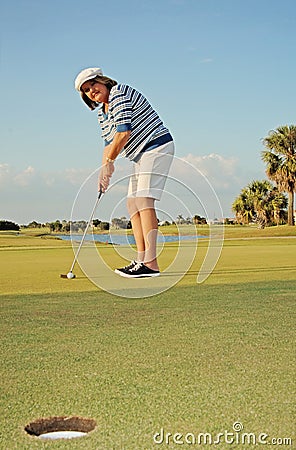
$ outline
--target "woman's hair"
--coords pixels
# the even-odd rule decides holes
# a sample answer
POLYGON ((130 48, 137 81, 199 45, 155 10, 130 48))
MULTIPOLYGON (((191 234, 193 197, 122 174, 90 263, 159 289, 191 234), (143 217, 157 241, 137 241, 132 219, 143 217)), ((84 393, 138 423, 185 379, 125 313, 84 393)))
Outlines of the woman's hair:
MULTIPOLYGON (((92 79, 106 86, 110 93, 112 87, 116 85, 117 85, 117 81, 105 76, 96 76, 96 77, 92 79)), ((81 95, 82 99, 92 111, 93 110, 100 104, 92 100, 81 90, 81 95)))
POLYGON ((117 81, 114 80, 106 76, 96 76, 94 79, 98 82, 105 85, 108 89, 110 93, 111 88, 117 84, 117 81))

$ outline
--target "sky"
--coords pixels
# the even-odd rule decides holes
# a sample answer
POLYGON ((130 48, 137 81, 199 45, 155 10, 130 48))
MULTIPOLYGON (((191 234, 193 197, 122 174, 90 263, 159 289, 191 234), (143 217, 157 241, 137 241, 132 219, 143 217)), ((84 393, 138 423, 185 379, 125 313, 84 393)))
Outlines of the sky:
MULTIPOLYGON (((0 148, 0 219, 26 224, 33 220, 41 222, 70 219, 81 186, 100 165, 103 146, 95 112, 87 110, 74 88, 74 78, 85 67, 101 67, 104 74, 138 89, 148 98, 174 136, 178 164, 174 176, 174 190, 177 197, 179 181, 185 185, 192 176, 192 166, 207 179, 209 190, 215 191, 220 206, 206 205, 208 216, 232 217, 231 204, 242 188, 253 180, 266 178, 261 155, 264 137, 278 126, 295 123, 296 23, 296 2, 291 0, 125 0, 81 2, 76 0, 20 0, 9 2, 2 0, 0 24, 1 34, 0 61, 1 99, 0 112, 1 125, 0 148), (183 166, 183 160, 188 163, 188 173, 183 166)), ((96 187, 91 175, 89 194, 76 216, 86 219, 96 196, 96 187)), ((119 197, 110 193, 103 211, 98 211, 97 216, 105 220, 124 197, 123 189, 119 197)), ((170 203, 168 215, 187 215, 186 206, 192 211, 192 206, 170 203)), ((117 174, 127 174, 132 165, 120 160, 116 165, 117 174)), ((124 207, 117 213, 125 215, 124 207)), ((195 188, 198 195, 199 186, 197 182, 195 188)), ((200 214, 197 206, 193 213, 200 214)), ((207 203, 206 194, 202 201, 207 203)))

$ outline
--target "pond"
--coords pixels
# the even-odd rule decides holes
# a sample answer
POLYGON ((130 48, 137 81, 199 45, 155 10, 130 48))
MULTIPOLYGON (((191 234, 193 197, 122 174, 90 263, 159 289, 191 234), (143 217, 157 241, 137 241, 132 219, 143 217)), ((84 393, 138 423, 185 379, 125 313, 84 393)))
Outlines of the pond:
MULTIPOLYGON (((109 233, 102 234, 88 234, 85 236, 85 240, 98 242, 119 245, 131 245, 135 244, 135 240, 133 235, 128 235, 109 233)), ((159 234, 157 242, 160 243, 172 242, 187 241, 194 241, 198 239, 203 239, 209 236, 197 235, 165 235, 159 234)), ((66 235, 58 235, 59 238, 63 240, 68 240, 81 241, 82 235, 78 234, 66 235)))

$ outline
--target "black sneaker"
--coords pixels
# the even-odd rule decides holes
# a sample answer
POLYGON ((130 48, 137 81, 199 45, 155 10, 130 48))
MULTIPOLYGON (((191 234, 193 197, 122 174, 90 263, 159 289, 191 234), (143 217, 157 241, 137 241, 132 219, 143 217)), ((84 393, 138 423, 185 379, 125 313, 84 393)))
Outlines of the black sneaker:
POLYGON ((158 271, 153 270, 148 267, 143 263, 136 263, 133 267, 127 270, 122 271, 118 272, 121 276, 129 278, 138 278, 151 277, 155 277, 160 275, 160 272, 158 271))
POLYGON ((137 261, 133 260, 130 264, 124 267, 115 269, 114 272, 120 275, 124 272, 125 272, 131 269, 136 265, 138 264, 137 261))

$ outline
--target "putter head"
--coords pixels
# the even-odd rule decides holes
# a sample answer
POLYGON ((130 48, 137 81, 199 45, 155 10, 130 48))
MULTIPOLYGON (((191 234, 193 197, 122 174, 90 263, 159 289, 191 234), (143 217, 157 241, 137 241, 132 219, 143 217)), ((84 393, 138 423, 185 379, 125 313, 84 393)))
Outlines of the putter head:
POLYGON ((63 278, 67 278, 67 274, 60 274, 60 277, 63 278))

